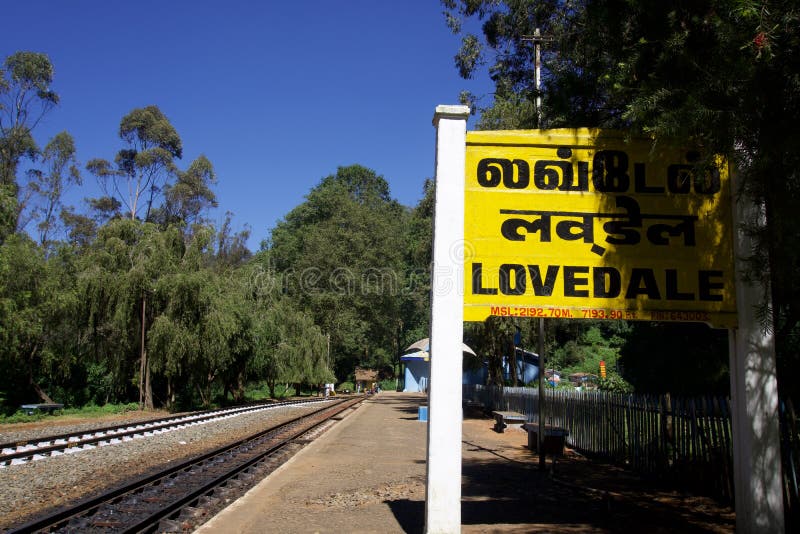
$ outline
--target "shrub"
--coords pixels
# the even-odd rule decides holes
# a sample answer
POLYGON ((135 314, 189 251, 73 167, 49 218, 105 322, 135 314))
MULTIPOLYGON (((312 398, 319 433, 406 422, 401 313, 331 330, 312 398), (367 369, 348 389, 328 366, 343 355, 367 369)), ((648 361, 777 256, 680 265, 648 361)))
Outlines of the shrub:
POLYGON ((384 379, 379 382, 379 386, 382 391, 395 391, 396 387, 397 387, 397 383, 396 379, 393 378, 389 379, 384 379))
POLYGON ((619 394, 626 394, 634 392, 634 387, 617 373, 609 370, 605 379, 600 379, 598 383, 598 390, 619 394))
POLYGON ((36 411, 33 415, 28 415, 21 411, 18 411, 8 416, 4 415, 0 415, 0 424, 22 423, 29 422, 33 422, 38 421, 44 419, 47 415, 36 411))

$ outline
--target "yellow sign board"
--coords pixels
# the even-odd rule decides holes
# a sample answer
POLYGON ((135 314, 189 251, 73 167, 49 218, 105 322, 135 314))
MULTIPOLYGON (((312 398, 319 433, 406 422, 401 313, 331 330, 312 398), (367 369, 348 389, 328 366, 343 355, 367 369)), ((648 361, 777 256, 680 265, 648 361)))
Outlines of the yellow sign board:
POLYGON ((736 323, 736 313, 729 164, 718 158, 709 163, 697 152, 643 138, 628 139, 620 132, 584 129, 481 132, 467 132, 465 187, 465 241, 464 320, 480 321, 491 315, 521 317, 545 317, 706 322, 718 327, 733 327, 736 323))

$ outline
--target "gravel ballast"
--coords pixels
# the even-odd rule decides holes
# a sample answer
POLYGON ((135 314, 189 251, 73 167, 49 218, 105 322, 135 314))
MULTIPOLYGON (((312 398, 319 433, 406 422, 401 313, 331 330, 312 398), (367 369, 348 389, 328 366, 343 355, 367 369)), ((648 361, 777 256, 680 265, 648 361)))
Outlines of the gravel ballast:
MULTIPOLYGON (((77 499, 93 495, 119 485, 130 478, 150 472, 161 466, 180 461, 256 433, 321 407, 316 403, 310 406, 280 406, 257 412, 239 415, 116 444, 41 459, 23 464, 7 466, 0 469, 0 530, 5 530, 51 508, 62 506, 77 499)), ((0 442, 14 441, 73 431, 81 431, 113 424, 107 420, 100 423, 78 423, 69 427, 59 424, 27 430, 16 429, 11 432, 0 432, 0 442)))

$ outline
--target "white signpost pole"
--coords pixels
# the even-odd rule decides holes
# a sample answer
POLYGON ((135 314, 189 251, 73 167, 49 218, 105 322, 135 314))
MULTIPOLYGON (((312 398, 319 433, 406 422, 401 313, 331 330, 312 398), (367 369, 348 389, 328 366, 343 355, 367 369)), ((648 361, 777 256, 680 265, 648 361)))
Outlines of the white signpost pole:
POLYGON ((736 288, 738 328, 729 330, 730 376, 731 383, 736 531, 740 533, 784 532, 784 525, 778 402, 774 337, 772 331, 765 331, 756 314, 755 306, 765 297, 765 289, 760 283, 747 283, 740 277, 744 267, 741 257, 753 250, 752 238, 740 228, 742 222, 764 220, 757 208, 746 197, 735 194, 738 190, 735 180, 733 186, 734 250, 737 267, 736 288))
POLYGON ((430 372, 427 469, 426 530, 428 534, 461 532, 461 486, 462 392, 463 285, 464 187, 466 144, 466 123, 470 109, 465 106, 437 106, 433 122, 437 130, 436 139, 435 194, 433 264, 431 299, 430 372))

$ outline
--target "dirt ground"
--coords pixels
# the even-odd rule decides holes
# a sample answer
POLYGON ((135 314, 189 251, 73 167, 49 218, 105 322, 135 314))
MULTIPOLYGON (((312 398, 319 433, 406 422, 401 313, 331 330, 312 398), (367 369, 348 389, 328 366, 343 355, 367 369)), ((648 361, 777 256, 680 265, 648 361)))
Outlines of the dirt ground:
POLYGON ((554 465, 548 457, 546 471, 540 472, 538 456, 526 448, 527 434, 520 429, 509 429, 501 434, 493 430, 493 421, 473 416, 464 420, 462 503, 462 532, 707 532, 722 533, 735 531, 735 515, 732 509, 709 498, 658 486, 622 469, 606 464, 593 462, 570 450, 554 465))

